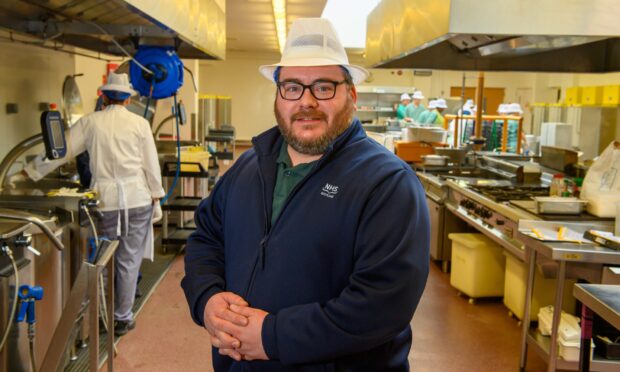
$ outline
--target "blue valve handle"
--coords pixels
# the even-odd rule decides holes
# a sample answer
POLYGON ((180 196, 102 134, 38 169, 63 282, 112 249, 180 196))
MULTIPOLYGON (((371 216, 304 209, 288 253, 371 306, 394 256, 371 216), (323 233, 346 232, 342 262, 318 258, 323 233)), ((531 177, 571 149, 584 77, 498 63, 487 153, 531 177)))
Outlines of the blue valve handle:
POLYGON ((17 323, 24 321, 25 317, 27 323, 32 324, 36 322, 35 313, 35 302, 43 298, 43 289, 39 286, 35 286, 23 285, 19 287, 18 296, 21 302, 19 311, 16 320, 17 323))
POLYGON ((93 263, 95 258, 97 254, 97 243, 95 240, 95 238, 89 238, 88 240, 90 249, 88 255, 87 260, 89 263, 93 263))

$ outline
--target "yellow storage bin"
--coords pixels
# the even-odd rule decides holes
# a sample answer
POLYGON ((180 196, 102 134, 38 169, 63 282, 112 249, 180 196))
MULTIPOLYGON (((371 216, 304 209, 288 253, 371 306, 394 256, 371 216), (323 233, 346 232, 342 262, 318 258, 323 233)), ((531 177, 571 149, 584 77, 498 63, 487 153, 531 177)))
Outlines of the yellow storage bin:
POLYGON ((604 86, 603 89, 603 104, 606 105, 620 105, 620 85, 610 85, 608 86, 604 86))
MULTIPOLYGON (((181 162, 187 162, 200 163, 206 172, 208 166, 210 154, 201 147, 196 146, 181 151, 181 162)), ((193 164, 181 164, 181 172, 200 172, 200 166, 193 164)))
MULTIPOLYGON (((517 319, 523 320, 526 296, 528 268, 526 264, 517 258, 506 252, 506 260, 503 303, 517 319)), ((535 270, 534 285, 530 310, 530 320, 538 320, 539 308, 554 304, 556 279, 546 279, 539 270, 535 270)), ((575 300, 572 294, 573 285, 576 280, 566 280, 564 286, 563 305, 562 307, 565 312, 572 314, 575 307, 575 300)))
POLYGON ((590 87, 583 87, 582 97, 581 102, 582 105, 602 105, 603 99, 603 86, 592 86, 590 87))
POLYGON ((569 87, 571 88, 567 88, 566 93, 565 103, 568 105, 574 105, 579 104, 581 103, 582 95, 582 88, 580 87, 569 87))
POLYGON ((450 233, 449 237, 452 241, 452 250, 450 284, 457 289, 471 298, 488 297, 502 297, 504 292, 504 274, 505 260, 502 248, 484 235, 475 233, 450 233))

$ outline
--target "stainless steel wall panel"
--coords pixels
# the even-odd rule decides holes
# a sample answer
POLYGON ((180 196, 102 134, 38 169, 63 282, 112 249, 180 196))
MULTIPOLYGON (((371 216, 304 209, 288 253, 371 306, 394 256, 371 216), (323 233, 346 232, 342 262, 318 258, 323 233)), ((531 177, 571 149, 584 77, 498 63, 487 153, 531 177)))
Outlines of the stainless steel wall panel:
POLYGON ((367 17, 366 64, 371 67, 396 68, 420 68, 466 70, 511 71, 603 72, 620 70, 620 26, 616 16, 620 13, 620 2, 613 0, 574 1, 542 0, 469 1, 464 0, 383 0, 367 17))

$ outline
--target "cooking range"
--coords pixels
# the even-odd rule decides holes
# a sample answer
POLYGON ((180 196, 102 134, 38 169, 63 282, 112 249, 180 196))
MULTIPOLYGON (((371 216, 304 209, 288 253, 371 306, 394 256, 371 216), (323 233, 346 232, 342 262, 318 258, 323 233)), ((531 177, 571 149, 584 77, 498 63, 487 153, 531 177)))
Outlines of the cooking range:
POLYGON ((508 201, 523 200, 532 200, 537 196, 548 196, 549 188, 539 184, 531 185, 515 185, 508 181, 502 180, 474 179, 447 179, 446 185, 449 189, 446 206, 450 211, 505 248, 519 258, 524 259, 525 252, 522 243, 516 239, 519 219, 538 219, 537 215, 511 205, 508 201))
POLYGON ((493 186, 471 185, 468 187, 474 190, 495 202, 506 202, 512 200, 534 200, 534 197, 541 197, 549 195, 549 187, 543 186, 493 186))

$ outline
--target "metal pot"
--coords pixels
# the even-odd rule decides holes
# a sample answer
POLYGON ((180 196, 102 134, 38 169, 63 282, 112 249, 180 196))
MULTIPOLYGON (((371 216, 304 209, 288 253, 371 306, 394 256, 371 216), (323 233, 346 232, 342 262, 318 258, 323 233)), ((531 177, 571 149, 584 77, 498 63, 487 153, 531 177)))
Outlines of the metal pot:
POLYGON ((449 163, 459 166, 462 165, 466 156, 469 151, 469 148, 460 148, 458 149, 454 148, 450 148, 434 147, 436 154, 445 156, 449 158, 449 163))
POLYGON ((424 165, 431 166, 446 166, 449 158, 447 156, 439 155, 425 155, 421 156, 424 165))

